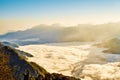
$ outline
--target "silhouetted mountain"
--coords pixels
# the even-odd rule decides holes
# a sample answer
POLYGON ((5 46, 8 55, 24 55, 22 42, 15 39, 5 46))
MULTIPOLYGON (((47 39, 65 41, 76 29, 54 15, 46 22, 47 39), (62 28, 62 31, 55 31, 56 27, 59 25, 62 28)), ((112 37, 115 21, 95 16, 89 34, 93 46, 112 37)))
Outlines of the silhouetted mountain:
POLYGON ((20 31, 8 33, 4 35, 1 35, 0 38, 1 41, 9 41, 14 42, 21 45, 31 44, 35 44, 48 43, 56 42, 58 37, 59 37, 58 34, 59 34, 58 29, 60 30, 60 29, 54 26, 52 27, 51 25, 51 29, 49 26, 45 26, 42 25, 38 26, 37 26, 30 29, 24 31, 20 31))
POLYGON ((94 41, 98 41, 110 38, 114 36, 116 36, 120 35, 120 23, 109 23, 109 24, 93 25, 86 24, 82 24, 77 26, 72 26, 66 27, 58 25, 53 25, 49 26, 45 25, 40 25, 33 27, 33 28, 22 31, 19 31, 7 33, 5 35, 1 35, 0 37, 0 41, 10 41, 16 43, 20 45, 36 44, 49 43, 63 42, 67 42, 84 41, 89 41, 87 42, 94 41))
POLYGON ((5 46, 1 44, 0 45, 0 63, 3 63, 0 66, 1 69, 2 67, 1 73, 0 71, 1 74, 4 73, 1 77, 0 75, 0 79, 5 80, 79 80, 81 79, 76 79, 73 77, 65 76, 61 74, 53 73, 51 74, 45 70, 45 69, 40 66, 39 66, 35 63, 31 62, 27 62, 25 57, 21 55, 20 54, 17 50, 7 46, 5 46), (5 74, 4 76, 5 72, 7 72, 6 75, 5 74), (6 64, 6 68, 5 66, 6 64))

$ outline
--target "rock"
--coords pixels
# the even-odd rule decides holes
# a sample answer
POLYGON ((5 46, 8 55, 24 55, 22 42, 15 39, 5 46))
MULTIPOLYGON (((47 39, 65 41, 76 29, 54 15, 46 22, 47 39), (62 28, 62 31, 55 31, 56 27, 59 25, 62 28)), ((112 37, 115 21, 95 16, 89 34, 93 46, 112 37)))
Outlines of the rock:
MULTIPOLYGON (((6 59, 2 58, 4 57, 0 58, 3 60, 0 60, 2 62, 5 60, 9 60, 5 62, 7 63, 5 63, 7 67, 8 68, 10 69, 10 73, 9 74, 11 78, 8 79, 10 80, 79 80, 81 79, 77 79, 73 77, 67 76, 61 75, 63 74, 52 73, 52 74, 48 72, 42 67, 33 62, 27 62, 25 56, 24 58, 21 54, 20 56, 19 50, 18 52, 17 50, 12 48, 8 46, 3 46, 5 45, 0 44, 0 54, 4 55, 5 57, 6 55, 6 59)), ((4 78, 3 78, 1 79, 8 80, 4 78)), ((2 70, 3 72, 5 71, 3 70, 2 70)), ((4 67, 3 65, 2 67, 4 67)), ((8 77, 7 75, 6 77, 8 77)))

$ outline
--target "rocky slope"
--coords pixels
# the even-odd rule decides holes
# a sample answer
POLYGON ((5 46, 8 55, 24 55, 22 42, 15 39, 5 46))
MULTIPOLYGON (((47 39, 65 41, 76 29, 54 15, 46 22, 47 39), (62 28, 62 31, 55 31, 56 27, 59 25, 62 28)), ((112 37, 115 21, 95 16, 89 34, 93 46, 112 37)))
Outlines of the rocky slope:
POLYGON ((65 76, 61 74, 53 73, 51 74, 48 72, 42 67, 37 65, 36 63, 32 62, 27 62, 25 56, 24 56, 17 50, 7 46, 5 46, 1 44, 0 45, 0 56, 1 54, 0 58, 1 56, 0 61, 1 65, 0 66, 1 67, 3 68, 0 73, 1 73, 0 75, 0 80, 79 80, 81 79, 77 79, 73 77, 65 76), (1 76, 3 74, 8 74, 4 72, 6 71, 9 71, 9 74, 7 75, 1 76), (10 78, 7 76, 10 75, 10 78))

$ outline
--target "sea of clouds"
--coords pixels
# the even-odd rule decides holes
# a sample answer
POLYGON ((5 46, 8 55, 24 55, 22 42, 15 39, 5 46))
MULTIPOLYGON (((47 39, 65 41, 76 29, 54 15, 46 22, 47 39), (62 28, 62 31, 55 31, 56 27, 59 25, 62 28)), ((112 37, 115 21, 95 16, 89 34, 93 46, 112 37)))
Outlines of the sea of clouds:
POLYGON ((28 61, 36 62, 38 64, 43 67, 48 71, 52 73, 54 72, 57 73, 61 73, 65 75, 72 76, 83 79, 84 80, 120 80, 120 55, 116 54, 106 53, 101 52, 104 50, 106 50, 106 48, 99 48, 95 46, 92 45, 95 43, 79 42, 72 42, 68 43, 53 43, 49 44, 31 45, 21 46, 17 49, 19 49, 32 54, 35 57, 28 57, 28 61))

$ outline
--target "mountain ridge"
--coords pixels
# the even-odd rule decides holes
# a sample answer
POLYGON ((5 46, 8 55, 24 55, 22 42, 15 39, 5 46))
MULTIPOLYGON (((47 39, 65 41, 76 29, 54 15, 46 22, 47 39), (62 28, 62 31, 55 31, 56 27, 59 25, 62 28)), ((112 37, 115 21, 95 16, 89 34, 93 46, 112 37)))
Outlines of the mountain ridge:
POLYGON ((120 36, 119 33, 120 35, 120 23, 109 23, 109 24, 93 25, 89 26, 91 25, 82 25, 67 27, 56 25, 51 26, 47 25, 39 25, 23 31, 19 31, 7 33, 3 35, 0 36, 0 41, 10 41, 20 45, 37 44, 49 43, 66 42, 74 42, 78 41, 83 42, 87 41, 85 42, 99 41, 110 38, 114 36, 120 36))
POLYGON ((14 49, 8 46, 3 46, 5 45, 0 44, 0 54, 1 56, 0 63, 4 63, 0 65, 0 67, 4 68, 2 70, 1 68, 1 73, 2 71, 5 72, 5 67, 8 71, 8 67, 10 69, 9 76, 7 74, 7 76, 4 74, 0 74, 1 75, 3 76, 0 76, 0 79, 5 80, 79 80, 81 79, 77 79, 73 77, 67 76, 61 75, 63 74, 51 73, 47 72, 43 67, 37 65, 36 63, 32 62, 28 62, 25 60, 27 59, 22 56, 23 55, 18 55, 21 53, 17 52, 16 53, 16 49, 14 49), (5 63, 7 67, 4 66, 5 63), (9 78, 4 78, 7 77, 9 78), (7 60, 9 61, 6 61, 7 60))

